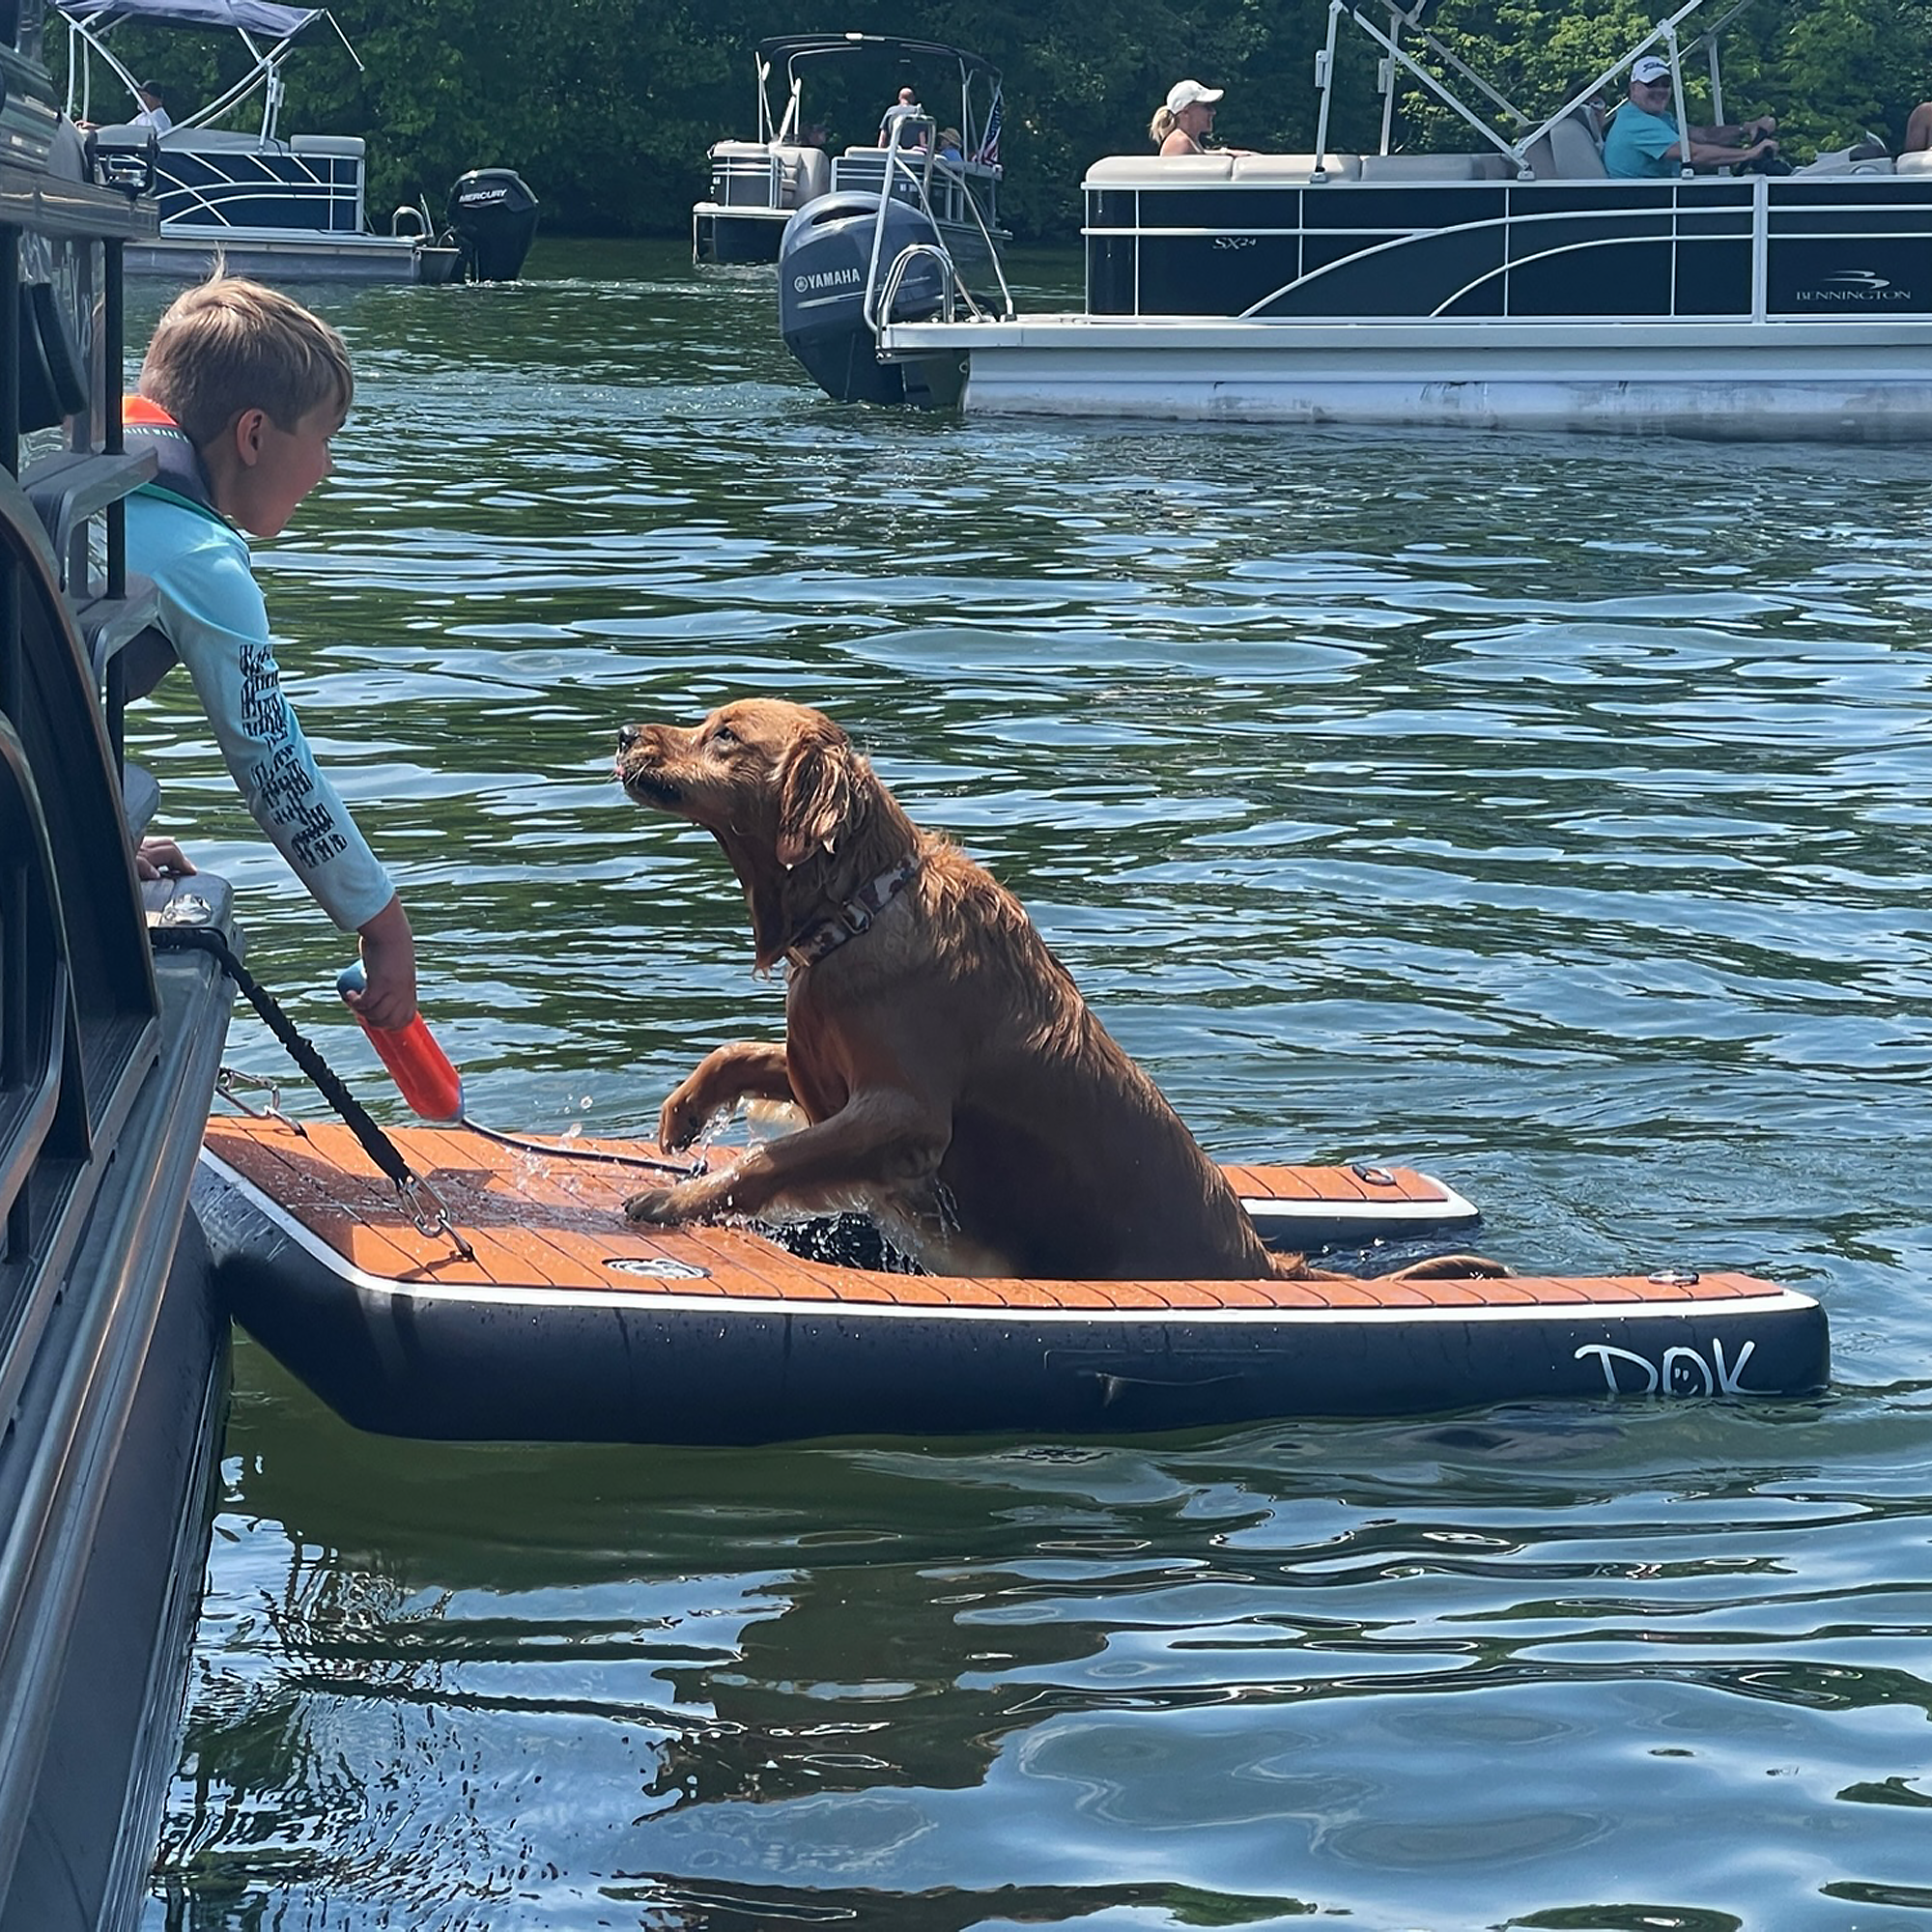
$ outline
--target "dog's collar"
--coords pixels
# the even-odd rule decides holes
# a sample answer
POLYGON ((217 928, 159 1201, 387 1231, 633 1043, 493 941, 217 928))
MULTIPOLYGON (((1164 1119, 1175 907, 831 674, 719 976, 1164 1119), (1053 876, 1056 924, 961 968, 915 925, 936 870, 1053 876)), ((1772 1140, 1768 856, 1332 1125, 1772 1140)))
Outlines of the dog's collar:
POLYGON ((911 856, 895 867, 878 875, 838 907, 835 917, 806 932, 798 941, 786 949, 785 956, 796 968, 806 968, 867 930, 878 914, 907 887, 919 868, 920 859, 911 856))

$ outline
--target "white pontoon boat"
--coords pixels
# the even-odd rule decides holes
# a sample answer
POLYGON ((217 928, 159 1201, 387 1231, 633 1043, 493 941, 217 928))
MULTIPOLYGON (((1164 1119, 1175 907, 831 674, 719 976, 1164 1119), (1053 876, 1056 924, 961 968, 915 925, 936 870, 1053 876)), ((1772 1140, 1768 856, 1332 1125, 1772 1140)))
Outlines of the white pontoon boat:
POLYGON ((991 244, 1011 239, 998 225, 999 151, 1004 110, 1000 73, 980 56, 942 43, 850 32, 793 36, 764 41, 755 49, 758 129, 754 140, 723 140, 710 148, 710 194, 693 207, 694 259, 701 264, 775 263, 783 230, 796 210, 830 191, 878 195, 889 178, 895 197, 929 205, 942 241, 956 262, 984 258, 991 244), (803 119, 803 79, 815 63, 867 55, 881 73, 913 74, 932 83, 933 102, 921 105, 895 158, 886 145, 851 145, 835 156, 826 148, 823 130, 803 119), (950 128, 960 136, 956 152, 944 153, 938 136, 950 128))
MULTIPOLYGON (((326 11, 273 4, 273 0, 61 0, 59 11, 69 29, 69 114, 83 125, 103 122, 93 133, 97 149, 125 157, 149 151, 161 222, 157 239, 128 248, 128 271, 193 278, 209 273, 218 253, 231 272, 274 280, 440 282, 455 279, 479 257, 469 233, 438 239, 427 208, 399 207, 385 234, 371 231, 365 205, 365 143, 357 135, 281 134, 279 123, 286 88, 282 68, 297 38, 318 21, 335 22, 326 11), (196 29, 231 28, 247 49, 249 65, 242 77, 196 111, 162 130, 126 117, 138 102, 138 81, 114 41, 115 31, 131 20, 196 29), (260 93, 259 126, 239 130, 213 125, 260 93), (93 98, 98 70, 109 101, 99 109, 93 98)), ((508 170, 490 170, 478 207, 486 227, 519 231, 520 243, 506 254, 494 235, 486 245, 499 264, 514 255, 516 267, 476 270, 494 280, 513 277, 535 228, 535 196, 508 170)), ((459 183, 451 218, 467 230, 459 183)))
MULTIPOLYGON (((1435 0, 1385 0, 1385 21, 1354 0, 1331 0, 1326 45, 1318 58, 1319 117, 1316 154, 1102 158, 1086 177, 1086 311, 1002 318, 931 312, 914 319, 878 298, 897 264, 889 252, 876 283, 853 292, 850 320, 875 363, 897 370, 909 398, 993 412, 1320 423, 1646 431, 1708 437, 1892 440, 1932 439, 1932 156, 1849 149, 1784 176, 1722 172, 1655 181, 1607 177, 1598 113, 1640 55, 1662 54, 1677 77, 1674 116, 1688 136, 1685 92, 1693 54, 1717 121, 1725 118, 1717 39, 1737 5, 1691 38, 1706 0, 1690 0, 1543 119, 1520 111, 1432 40, 1424 18, 1435 0), (1379 53, 1385 108, 1376 153, 1329 150, 1331 93, 1344 22, 1359 30, 1379 53), (1398 72, 1429 90, 1478 137, 1468 153, 1412 155, 1393 150, 1393 92, 1398 72), (1438 76, 1449 71, 1476 107, 1438 76)), ((813 271, 804 247, 785 273, 813 271)))

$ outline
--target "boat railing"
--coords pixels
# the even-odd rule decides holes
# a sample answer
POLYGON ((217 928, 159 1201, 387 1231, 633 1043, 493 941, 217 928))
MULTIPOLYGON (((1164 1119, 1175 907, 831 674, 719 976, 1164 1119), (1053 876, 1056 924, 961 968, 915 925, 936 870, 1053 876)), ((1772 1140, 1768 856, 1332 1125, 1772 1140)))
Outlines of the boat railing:
MULTIPOLYGON (((956 302, 962 299, 976 320, 985 313, 967 286, 949 251, 933 243, 915 243, 904 249, 889 264, 883 285, 880 274, 888 212, 893 196, 883 189, 886 182, 903 182, 922 212, 937 225, 928 190, 936 159, 931 145, 933 127, 931 120, 910 115, 897 118, 887 132, 886 170, 875 216, 866 282, 865 316, 876 341, 892 318, 892 305, 911 262, 930 257, 942 264, 944 320, 954 320, 956 302), (900 151, 907 128, 919 127, 926 141, 919 152, 923 165, 915 165, 911 154, 900 151)), ((996 245, 974 197, 965 196, 1000 289, 1002 316, 1010 320, 1015 310, 996 245)))
POLYGON ((173 227, 212 228, 269 226, 325 234, 360 234, 365 220, 365 183, 361 156, 327 154, 306 155, 285 150, 248 155, 245 167, 231 166, 226 152, 163 146, 157 156, 156 201, 161 218, 173 227))
POLYGON ((942 289, 942 307, 939 319, 949 323, 956 318, 955 293, 960 285, 953 263, 944 246, 935 242, 915 242, 900 250, 888 267, 883 283, 876 286, 868 282, 866 313, 867 321, 876 340, 889 321, 906 271, 917 261, 930 258, 940 267, 942 289))

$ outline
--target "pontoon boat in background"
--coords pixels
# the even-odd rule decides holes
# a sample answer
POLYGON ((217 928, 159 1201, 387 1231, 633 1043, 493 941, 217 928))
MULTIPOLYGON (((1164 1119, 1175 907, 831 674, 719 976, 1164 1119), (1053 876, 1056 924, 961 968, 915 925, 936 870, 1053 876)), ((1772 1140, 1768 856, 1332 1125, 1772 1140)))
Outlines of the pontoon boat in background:
MULTIPOLYGON (((1011 318, 947 315, 936 294, 921 317, 882 298, 900 262, 887 250, 876 275, 817 315, 821 337, 841 327, 852 342, 843 362, 820 340, 814 376, 833 395, 877 396, 871 364, 896 371, 908 396, 980 411, 1267 421, 1666 432, 1690 436, 1882 440, 1932 439, 1932 156, 1843 152, 1784 177, 1723 174, 1642 182, 1606 177, 1595 103, 1617 96, 1634 59, 1655 51, 1672 64, 1680 128, 1688 119, 1683 85, 1701 75, 1715 121, 1726 116, 1717 36, 1741 8, 1712 9, 1709 30, 1689 38, 1705 0, 1690 0, 1543 119, 1520 111, 1433 40, 1424 21, 1433 0, 1386 3, 1384 21, 1351 0, 1331 0, 1326 45, 1317 58, 1317 154, 1102 158, 1086 175, 1086 312, 1011 318), (1329 152, 1331 91, 1345 20, 1366 37, 1378 54, 1384 105, 1377 152, 1329 152), (1473 130, 1469 152, 1415 155, 1393 151, 1396 74, 1424 87, 1473 130), (1414 57, 1418 42, 1460 90, 1414 57)), ((785 275, 814 273, 813 238, 801 235, 785 275)))
POLYGON ((128 270, 197 278, 209 272, 218 252, 231 272, 269 279, 440 282, 469 274, 477 279, 512 280, 522 269, 537 220, 537 198, 512 170, 497 167, 466 174, 451 190, 446 232, 439 234, 426 207, 397 208, 386 235, 370 231, 365 205, 365 142, 353 135, 280 134, 279 120, 287 86, 281 70, 298 36, 329 14, 263 0, 62 0, 59 10, 69 29, 69 113, 81 122, 113 121, 95 132, 97 149, 134 157, 150 152, 161 220, 157 238, 128 250, 128 270), (113 31, 129 20, 194 29, 231 26, 248 51, 250 66, 241 79, 153 141, 152 128, 119 122, 136 97, 137 78, 112 43, 113 31), (251 131, 213 125, 260 92, 261 124, 251 131), (105 107, 93 100, 97 66, 104 67, 105 107))
MULTIPOLYGON (((758 127, 754 140, 724 140, 710 148, 710 196, 693 207, 694 257, 698 263, 752 264, 776 262, 783 230, 793 213, 819 195, 840 191, 878 195, 889 177, 899 198, 928 203, 942 242, 957 263, 972 262, 1011 238, 998 226, 999 150, 1004 108, 1000 74, 980 56, 937 43, 853 33, 792 36, 760 42, 755 50, 758 127), (921 99, 920 145, 905 140, 895 159, 881 145, 849 145, 836 157, 826 150, 823 130, 803 118, 803 82, 812 63, 867 56, 867 67, 897 83, 908 72, 932 82, 931 98, 921 99), (934 136, 951 126, 962 136, 957 158, 941 158, 934 136)), ((888 104, 884 97, 869 107, 875 115, 888 104)))

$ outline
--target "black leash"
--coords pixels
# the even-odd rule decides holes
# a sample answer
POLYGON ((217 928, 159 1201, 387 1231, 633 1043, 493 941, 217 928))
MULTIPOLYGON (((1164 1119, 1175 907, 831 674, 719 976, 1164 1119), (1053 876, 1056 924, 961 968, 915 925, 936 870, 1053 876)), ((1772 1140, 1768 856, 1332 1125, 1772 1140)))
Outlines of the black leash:
POLYGON ((420 1232, 446 1235, 467 1257, 474 1259, 469 1244, 451 1224, 445 1207, 425 1180, 414 1173, 399 1150, 292 1022, 276 1001, 247 970, 222 934, 213 927, 156 926, 149 932, 155 952, 199 951, 212 955, 304 1073, 350 1128, 373 1163, 392 1182, 420 1232), (422 1206, 423 1196, 435 1205, 433 1212, 422 1206))
POLYGON ((466 1113, 461 1123, 465 1128, 496 1144, 547 1159, 576 1161, 637 1169, 687 1179, 705 1172, 706 1163, 700 1154, 686 1161, 611 1151, 604 1149, 575 1147, 560 1141, 545 1141, 488 1128, 466 1113))

